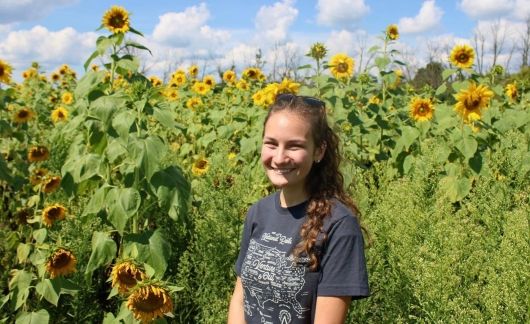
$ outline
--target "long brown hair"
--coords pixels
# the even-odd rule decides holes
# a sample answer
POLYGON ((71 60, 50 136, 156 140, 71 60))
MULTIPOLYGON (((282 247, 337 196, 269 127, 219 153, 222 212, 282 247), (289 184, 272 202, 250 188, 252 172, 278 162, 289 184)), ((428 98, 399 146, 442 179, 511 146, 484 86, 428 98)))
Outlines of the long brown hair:
MULTIPOLYGON (((309 267, 311 271, 317 270, 319 265, 319 258, 316 246, 322 229, 325 217, 330 217, 333 199, 337 199, 349 208, 355 217, 360 218, 360 213, 357 206, 344 190, 344 179, 339 167, 341 160, 341 155, 339 147, 339 138, 329 126, 327 120, 325 105, 321 100, 312 97, 298 96, 287 94, 282 94, 277 96, 276 100, 269 108, 264 124, 265 125, 272 114, 281 111, 287 111, 295 113, 306 120, 310 125, 315 148, 325 149, 323 157, 318 163, 314 163, 305 181, 305 190, 308 195, 307 219, 300 229, 301 240, 293 250, 293 254, 297 259, 304 254, 309 258, 309 267)), ((327 239, 327 234, 323 233, 322 241, 318 244, 324 243, 327 239)))

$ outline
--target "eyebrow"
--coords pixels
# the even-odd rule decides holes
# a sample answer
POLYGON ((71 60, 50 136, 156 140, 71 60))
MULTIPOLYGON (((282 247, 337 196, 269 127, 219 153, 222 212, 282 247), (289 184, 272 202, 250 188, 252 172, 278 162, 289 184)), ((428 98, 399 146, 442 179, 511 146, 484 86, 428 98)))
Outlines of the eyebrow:
MULTIPOLYGON (((288 144, 306 144, 307 142, 307 140, 303 139, 295 139, 286 141, 288 144)), ((277 139, 273 137, 267 137, 267 136, 263 138, 263 141, 273 141, 277 142, 277 139)))

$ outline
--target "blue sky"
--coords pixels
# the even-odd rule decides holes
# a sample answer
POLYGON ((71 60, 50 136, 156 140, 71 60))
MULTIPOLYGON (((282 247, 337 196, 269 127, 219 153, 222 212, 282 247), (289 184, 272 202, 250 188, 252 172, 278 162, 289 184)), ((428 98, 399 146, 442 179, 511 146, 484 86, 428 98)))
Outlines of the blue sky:
POLYGON ((411 73, 426 63, 429 56, 444 62, 452 46, 458 43, 472 44, 474 34, 479 33, 485 36, 485 66, 490 58, 492 24, 506 35, 503 52, 498 59, 514 71, 521 63, 516 47, 526 28, 526 17, 530 17, 530 0, 409 0, 405 1, 375 0, 331 0, 309 1, 296 0, 250 1, 220 0, 216 1, 166 0, 138 1, 36 0, 0 0, 0 58, 11 63, 19 74, 35 60, 49 73, 64 62, 80 70, 83 62, 94 49, 95 39, 106 31, 96 31, 100 24, 103 13, 113 5, 124 6, 131 14, 132 26, 146 35, 140 41, 152 50, 153 55, 143 58, 143 67, 151 74, 162 75, 173 69, 196 63, 210 71, 227 68, 233 64, 240 68, 252 63, 257 49, 261 49, 267 62, 282 61, 282 55, 296 55, 301 62, 309 46, 316 41, 325 43, 331 53, 345 52, 355 58, 368 47, 379 42, 378 37, 388 24, 394 23, 399 26, 401 37, 394 46, 403 53, 411 73))

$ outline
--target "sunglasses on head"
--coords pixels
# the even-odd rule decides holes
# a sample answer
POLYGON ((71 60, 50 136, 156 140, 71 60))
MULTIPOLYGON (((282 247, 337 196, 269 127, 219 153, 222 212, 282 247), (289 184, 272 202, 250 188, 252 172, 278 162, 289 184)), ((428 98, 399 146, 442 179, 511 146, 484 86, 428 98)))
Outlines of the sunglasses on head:
POLYGON ((284 93, 276 96, 276 98, 275 102, 279 103, 284 101, 291 102, 297 99, 298 98, 302 100, 306 105, 313 107, 319 108, 323 108, 325 107, 325 103, 321 100, 317 98, 309 96, 300 96, 289 93, 284 93))

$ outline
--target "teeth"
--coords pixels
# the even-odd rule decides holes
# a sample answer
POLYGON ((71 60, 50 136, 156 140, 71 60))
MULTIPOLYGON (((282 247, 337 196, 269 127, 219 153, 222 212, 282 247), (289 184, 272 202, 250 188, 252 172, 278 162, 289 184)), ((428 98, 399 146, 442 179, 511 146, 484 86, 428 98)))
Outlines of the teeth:
POLYGON ((273 169, 275 173, 280 174, 285 174, 290 172, 291 171, 293 170, 291 169, 273 169))

